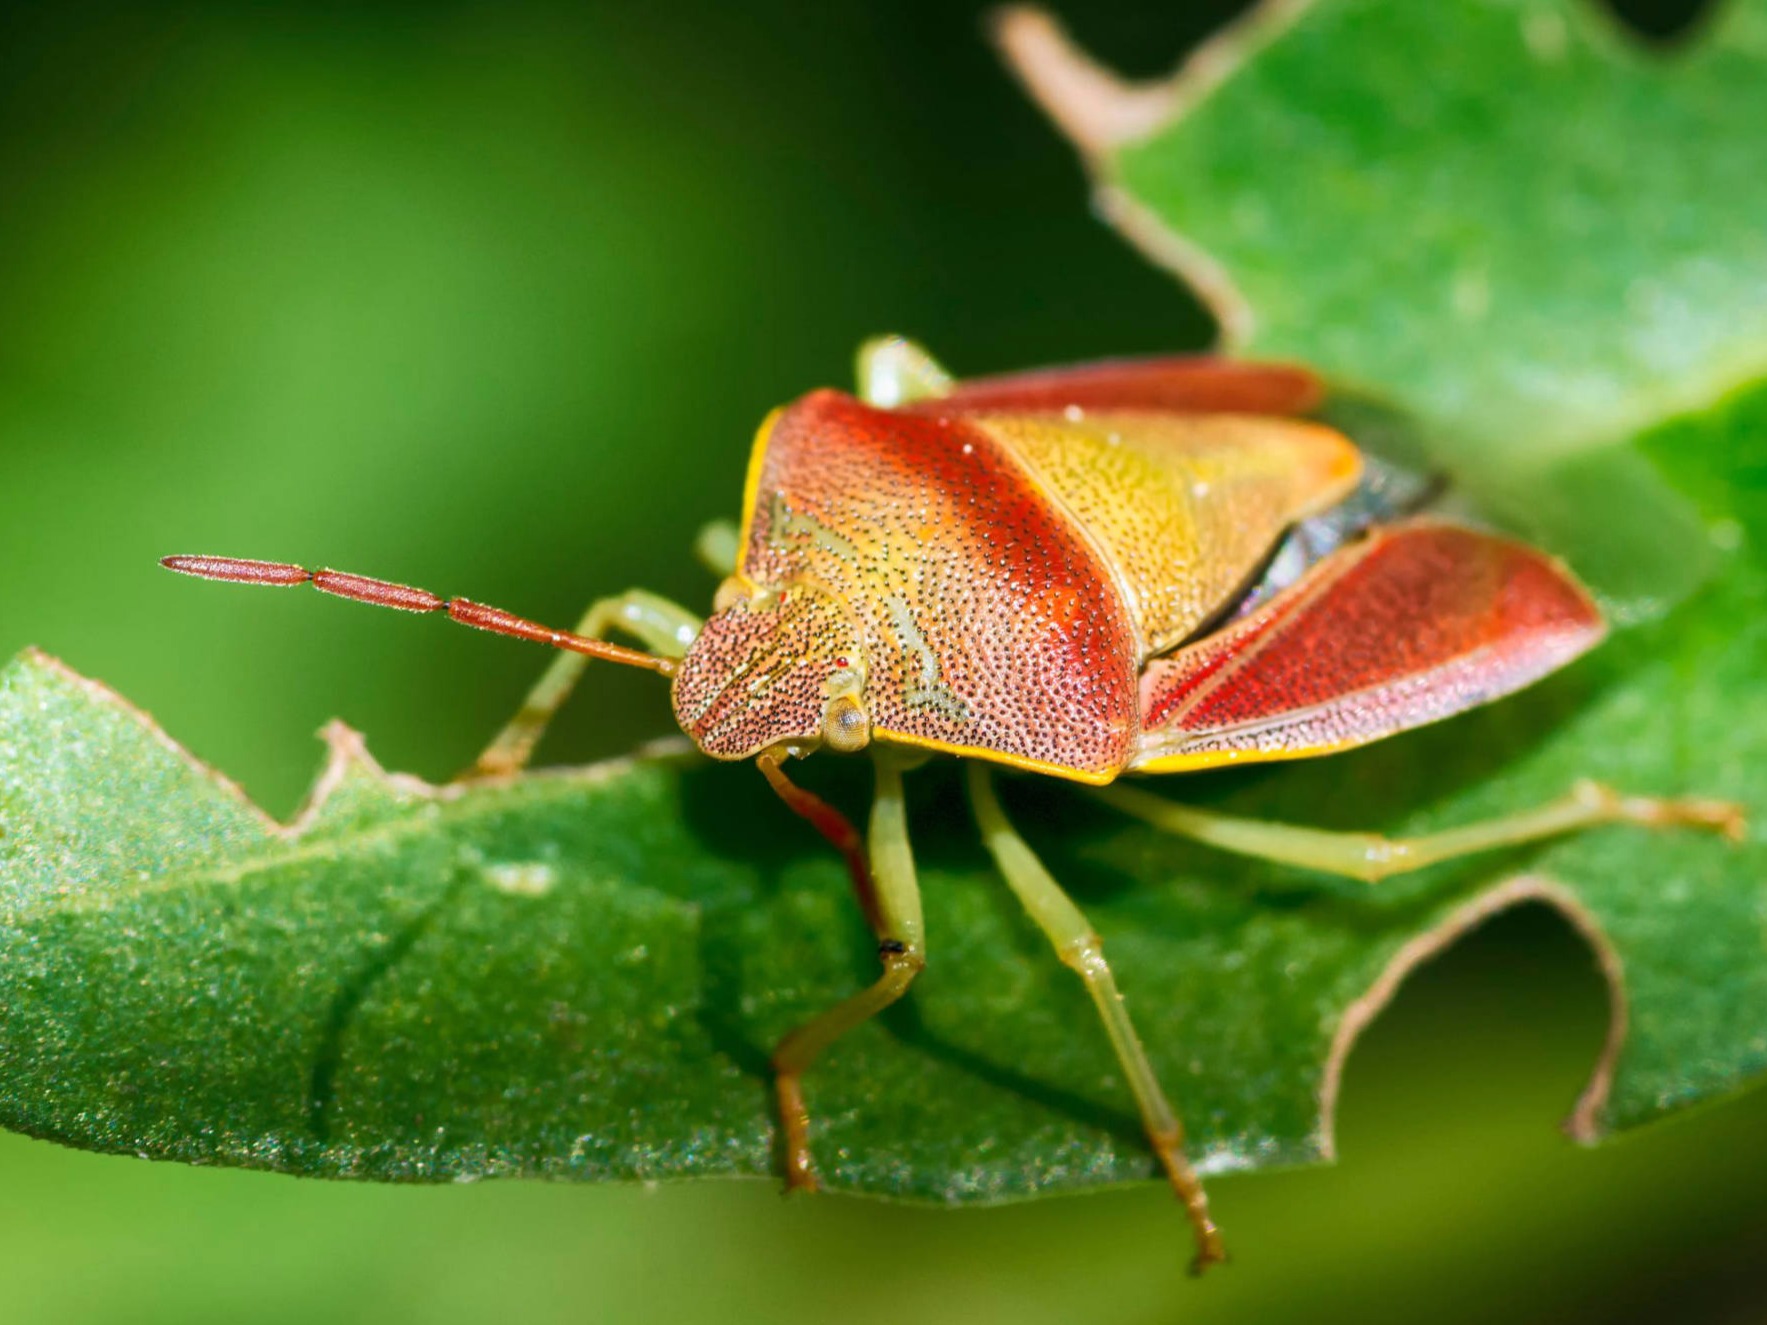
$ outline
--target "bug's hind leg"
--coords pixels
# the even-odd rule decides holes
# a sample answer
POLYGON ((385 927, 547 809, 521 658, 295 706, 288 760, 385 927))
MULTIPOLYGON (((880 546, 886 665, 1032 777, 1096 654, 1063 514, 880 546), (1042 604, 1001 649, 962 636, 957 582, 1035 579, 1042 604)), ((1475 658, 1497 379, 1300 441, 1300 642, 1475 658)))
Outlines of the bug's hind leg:
POLYGON ((1184 1155, 1182 1125, 1162 1089, 1131 1022, 1095 931, 1009 822, 993 788, 990 769, 973 760, 968 765, 970 794, 981 834, 1000 871, 1029 914, 1054 945, 1061 960, 1079 975, 1097 1008, 1113 1048, 1132 1089, 1149 1140, 1192 1225, 1197 1246, 1194 1268, 1199 1271, 1226 1258, 1222 1243, 1209 1211, 1204 1186, 1184 1155))
MULTIPOLYGON (((464 776, 470 778, 511 774, 526 766, 553 717, 564 706, 590 659, 578 653, 560 652, 525 697, 519 709, 492 740, 464 776)), ((651 654, 680 659, 701 630, 702 620, 680 606, 647 591, 636 589, 595 602, 575 628, 575 634, 601 640, 616 630, 638 640, 651 654)))
POLYGON ((842 1035, 881 1012, 902 997, 926 963, 921 902, 906 822, 901 768, 881 751, 875 760, 877 784, 869 825, 871 876, 870 896, 860 895, 879 941, 879 956, 885 970, 875 982, 787 1034, 776 1046, 772 1058, 783 1139, 787 1189, 817 1189, 809 1142, 809 1117, 802 1090, 802 1075, 825 1049, 842 1035))
POLYGON ((1627 823, 1656 828, 1685 826, 1719 832, 1732 841, 1741 841, 1746 828, 1742 809, 1733 803, 1698 799, 1664 799, 1626 795, 1591 781, 1580 781, 1566 796, 1526 810, 1416 838, 1391 839, 1373 834, 1331 831, 1240 817, 1175 803, 1141 789, 1114 784, 1092 790, 1093 796, 1156 827, 1234 853, 1371 882, 1467 855, 1531 842, 1603 824, 1627 823))
POLYGON ((873 337, 862 344, 856 356, 856 374, 859 397, 867 403, 878 407, 891 408, 921 400, 941 397, 950 393, 954 384, 950 374, 919 344, 897 335, 873 337))

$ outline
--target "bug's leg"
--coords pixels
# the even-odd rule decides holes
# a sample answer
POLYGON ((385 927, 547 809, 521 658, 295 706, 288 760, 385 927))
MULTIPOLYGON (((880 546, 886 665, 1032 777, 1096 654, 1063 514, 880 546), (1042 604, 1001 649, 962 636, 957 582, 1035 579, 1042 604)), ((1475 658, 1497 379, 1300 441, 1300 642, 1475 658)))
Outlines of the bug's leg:
MULTIPOLYGON (((465 776, 482 777, 510 774, 525 767, 552 718, 567 701, 590 659, 577 653, 559 653, 531 689, 518 710, 482 752, 465 776)), ((636 589, 595 602, 577 625, 573 634, 599 640, 616 630, 634 638, 659 657, 682 658, 703 624, 700 618, 674 603, 646 591, 636 589)))
POLYGON ((869 339, 861 345, 856 358, 856 372, 859 397, 870 405, 891 408, 919 400, 946 396, 953 390, 953 380, 948 372, 919 344, 896 334, 869 339))
POLYGON ((1130 1020, 1099 940, 1084 916, 1012 826, 999 803, 987 765, 971 760, 967 767, 971 800, 983 840, 1012 890, 1054 946, 1062 962, 1077 973, 1095 1003, 1117 1057, 1134 1094, 1148 1139, 1189 1217, 1197 1242, 1196 1271, 1225 1259, 1221 1239, 1209 1213, 1204 1187, 1184 1155, 1182 1125, 1163 1091, 1130 1020))
POLYGON ((700 529, 694 541, 694 554, 705 568, 721 579, 729 577, 735 573, 740 554, 738 525, 726 518, 709 522, 700 529))
POLYGON ((1178 804, 1138 788, 1114 785, 1093 789, 1093 796, 1158 828, 1232 852, 1375 883, 1382 879, 1466 855, 1543 839, 1602 824, 1626 823, 1655 828, 1686 826, 1719 832, 1732 841, 1742 841, 1746 826, 1741 808, 1734 803, 1695 799, 1665 799, 1625 795, 1592 781, 1579 781, 1566 796, 1527 810, 1415 838, 1391 839, 1372 834, 1332 831, 1239 817, 1178 804))
POLYGON ((906 821, 901 767, 882 751, 875 760, 877 784, 869 825, 870 860, 873 891, 872 920, 884 973, 872 984, 785 1035, 771 1055, 783 1135, 787 1189, 815 1190, 817 1185, 809 1145, 809 1120, 801 1083, 802 1075, 832 1042, 900 999, 925 964, 921 902, 906 821))
POLYGON ((855 894, 867 922, 875 933, 881 931, 882 924, 875 887, 862 838, 847 816, 820 797, 794 784, 784 772, 780 757, 769 752, 757 757, 756 764, 775 792, 793 812, 807 820, 843 857, 848 867, 855 894))

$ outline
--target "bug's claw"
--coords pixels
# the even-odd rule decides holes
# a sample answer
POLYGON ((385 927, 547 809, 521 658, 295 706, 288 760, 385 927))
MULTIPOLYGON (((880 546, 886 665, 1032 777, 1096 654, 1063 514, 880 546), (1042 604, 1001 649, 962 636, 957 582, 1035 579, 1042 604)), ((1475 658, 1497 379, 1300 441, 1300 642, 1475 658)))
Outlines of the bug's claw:
POLYGON ((1226 1264, 1229 1259, 1217 1235, 1209 1245, 1199 1246, 1189 1268, 1190 1274, 1194 1277, 1199 1277, 1205 1273, 1210 1266, 1226 1264))

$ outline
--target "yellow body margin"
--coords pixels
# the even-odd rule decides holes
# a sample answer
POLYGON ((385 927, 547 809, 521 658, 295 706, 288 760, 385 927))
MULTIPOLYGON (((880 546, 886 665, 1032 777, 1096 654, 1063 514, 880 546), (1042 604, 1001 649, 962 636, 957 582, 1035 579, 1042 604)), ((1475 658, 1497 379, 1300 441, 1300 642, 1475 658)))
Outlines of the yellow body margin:
POLYGON ((785 407, 779 406, 770 411, 759 426, 753 441, 745 477, 738 542, 738 559, 733 577, 746 585, 751 584, 744 570, 744 563, 750 543, 757 504, 758 490, 762 473, 768 440, 785 407))
POLYGON ((1372 742, 1366 741, 1348 741, 1329 745, 1243 750, 1217 750, 1165 756, 1145 762, 1132 762, 1127 771, 1134 773, 1159 774, 1196 772, 1244 764, 1286 761, 1313 758, 1340 753, 1372 742))
POLYGON ((1121 770, 1115 769, 1101 773, 1092 773, 1066 766, 1023 758, 987 748, 959 745, 881 728, 873 728, 872 738, 883 743, 925 750, 995 763, 1023 771, 1035 772, 1086 785, 1102 786, 1114 781, 1121 770))

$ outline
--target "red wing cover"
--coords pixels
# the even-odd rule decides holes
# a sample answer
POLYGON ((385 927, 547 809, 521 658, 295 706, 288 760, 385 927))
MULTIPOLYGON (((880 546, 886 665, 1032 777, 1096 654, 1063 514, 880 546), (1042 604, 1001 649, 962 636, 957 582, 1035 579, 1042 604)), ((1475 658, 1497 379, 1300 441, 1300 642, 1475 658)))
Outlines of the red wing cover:
POLYGON ((1308 412, 1319 404, 1324 393, 1317 377, 1302 367, 1280 364, 1242 362, 1203 356, 1111 360, 1074 367, 1047 369, 960 381, 947 396, 917 402, 905 408, 920 413, 1051 413, 1076 408, 1088 411, 1132 411, 1290 415, 1308 412))
POLYGON ((1142 734, 1132 770, 1148 772, 1180 771, 1232 763, 1307 757, 1345 749, 1445 718, 1516 691, 1571 661, 1601 640, 1605 624, 1585 591, 1558 563, 1536 550, 1480 531, 1431 519, 1386 527, 1327 558, 1264 608, 1145 668, 1141 683, 1142 734))

